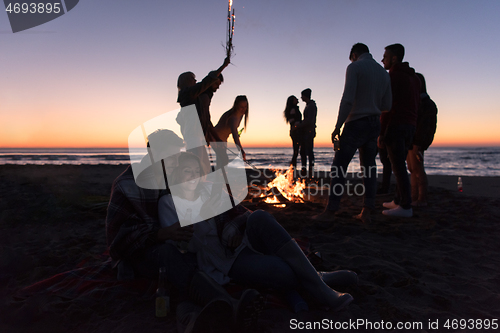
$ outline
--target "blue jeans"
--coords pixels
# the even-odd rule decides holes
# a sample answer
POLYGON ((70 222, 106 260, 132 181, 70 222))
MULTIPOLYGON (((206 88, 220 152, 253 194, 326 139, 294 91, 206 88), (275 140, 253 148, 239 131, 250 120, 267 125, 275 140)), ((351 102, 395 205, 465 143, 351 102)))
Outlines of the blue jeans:
POLYGON ((361 168, 363 173, 364 197, 363 207, 371 209, 375 209, 375 200, 377 179, 376 164, 375 159, 377 152, 377 139, 380 133, 380 116, 369 116, 346 123, 340 138, 340 150, 336 151, 332 166, 332 175, 329 198, 327 209, 335 212, 339 209, 342 196, 345 192, 345 175, 347 172, 348 166, 358 148, 361 168))
MULTIPOLYGON (((293 168, 296 168, 297 162, 297 158, 299 154, 300 146, 301 148, 302 135, 300 134, 290 134, 291 137, 293 145, 293 156, 291 162, 289 163, 295 167, 293 168)), ((305 158, 306 157, 302 155, 305 153, 301 151, 301 160, 304 160, 305 158)))
POLYGON ((403 124, 389 127, 385 136, 384 141, 387 149, 393 172, 397 182, 397 188, 394 200, 395 203, 406 209, 411 208, 411 186, 407 171, 406 158, 412 142, 415 131, 415 126, 408 124, 403 124))
POLYGON ((283 292, 289 291, 298 288, 299 282, 295 274, 288 264, 275 254, 286 243, 292 239, 288 233, 276 220, 272 215, 261 210, 257 210, 249 216, 247 222, 246 233, 249 241, 253 248, 260 253, 254 252, 248 247, 241 251, 228 274, 229 277, 240 283, 245 284, 256 285, 267 288, 271 288, 283 292))
POLYGON ((392 168, 391 163, 388 156, 388 152, 386 147, 382 148, 379 148, 378 151, 380 160, 383 166, 383 175, 382 179, 381 190, 384 192, 388 192, 390 187, 390 182, 392 174, 392 168))
POLYGON ((307 156, 309 159, 309 168, 312 168, 314 164, 314 150, 313 152, 314 144, 314 139, 317 133, 313 132, 309 132, 304 134, 303 135, 302 140, 302 144, 300 150, 301 160, 302 164, 302 168, 306 168, 307 164, 307 156))

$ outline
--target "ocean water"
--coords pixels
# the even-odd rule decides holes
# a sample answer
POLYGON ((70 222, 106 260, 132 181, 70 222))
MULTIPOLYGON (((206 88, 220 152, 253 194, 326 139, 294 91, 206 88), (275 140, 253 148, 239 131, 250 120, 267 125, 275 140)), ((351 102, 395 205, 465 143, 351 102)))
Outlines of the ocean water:
MULTIPOLYGON (((50 148, 40 149, 18 148, 0 148, 0 164, 11 164, 24 165, 28 164, 43 165, 60 165, 64 164, 77 165, 85 164, 92 165, 104 164, 117 165, 130 163, 129 149, 125 148, 50 148)), ((500 147, 484 147, 480 148, 468 147, 452 147, 448 148, 438 147, 431 147, 425 153, 425 165, 427 174, 470 176, 500 176, 500 147)), ((245 148, 248 162, 247 167, 254 167, 259 168, 268 167, 284 169, 288 168, 292 155, 292 148, 245 148)), ((333 156, 333 148, 315 148, 316 170, 329 171, 333 156)), ((355 172, 359 171, 359 160, 357 152, 349 167, 349 171, 355 172)), ((378 173, 382 172, 382 166, 377 156, 378 173)), ((131 156, 136 161, 138 156, 131 156)), ((298 165, 300 166, 300 156, 298 165)))

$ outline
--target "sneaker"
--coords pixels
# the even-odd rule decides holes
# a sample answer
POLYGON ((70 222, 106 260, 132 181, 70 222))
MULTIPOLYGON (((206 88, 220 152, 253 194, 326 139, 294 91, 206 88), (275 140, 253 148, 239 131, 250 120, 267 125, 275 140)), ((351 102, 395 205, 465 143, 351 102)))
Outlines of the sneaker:
POLYGON ((382 213, 387 216, 402 217, 411 217, 413 216, 413 212, 412 208, 406 209, 403 208, 399 206, 396 206, 398 207, 392 209, 386 210, 385 209, 382 213))
POLYGON ((399 207, 399 205, 395 204, 394 200, 390 202, 384 202, 383 205, 384 208, 393 209, 399 207))

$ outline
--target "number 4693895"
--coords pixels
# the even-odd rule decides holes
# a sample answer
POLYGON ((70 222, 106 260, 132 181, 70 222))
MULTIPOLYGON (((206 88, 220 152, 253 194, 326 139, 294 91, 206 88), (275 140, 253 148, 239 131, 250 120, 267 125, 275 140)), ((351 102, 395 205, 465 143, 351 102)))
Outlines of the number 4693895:
POLYGON ((464 330, 465 329, 470 329, 474 330, 479 329, 487 329, 485 330, 491 329, 495 330, 499 328, 498 319, 458 319, 448 319, 443 326, 447 329, 454 329, 452 330, 460 329, 464 330))
POLYGON ((28 13, 34 14, 37 13, 41 14, 46 13, 48 14, 53 13, 58 14, 61 10, 60 3, 13 3, 15 4, 9 3, 5 10, 9 13, 16 13, 14 14, 23 13, 25 14, 28 13))

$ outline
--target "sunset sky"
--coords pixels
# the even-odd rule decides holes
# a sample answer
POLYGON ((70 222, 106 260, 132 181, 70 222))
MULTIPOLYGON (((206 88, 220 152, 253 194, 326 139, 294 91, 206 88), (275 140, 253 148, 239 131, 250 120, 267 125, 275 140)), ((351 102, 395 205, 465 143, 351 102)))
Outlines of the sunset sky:
MULTIPOLYGON (((224 72, 225 82, 214 96, 211 109, 213 123, 230 108, 236 95, 248 95, 250 109, 248 129, 240 138, 244 147, 269 146, 291 146, 288 130, 282 116, 287 97, 309 87, 318 106, 316 146, 330 146, 330 135, 336 122, 350 48, 356 41, 367 44, 376 61, 381 61, 385 45, 400 43, 406 47, 405 61, 426 77, 428 91, 439 110, 435 145, 500 145, 500 62, 496 59, 500 53, 500 19, 500 0, 463 1, 459 0, 422 1, 326 0, 233 0, 236 11, 235 52, 232 63, 224 72)), ((166 112, 178 109, 176 84, 178 75, 186 71, 193 71, 199 80, 223 63, 226 26, 227 4, 226 0, 153 0, 131 1, 107 0, 82 0, 73 10, 55 20, 23 32, 12 33, 6 12, 0 12, 0 147, 126 147, 129 134, 143 123, 166 112)))

